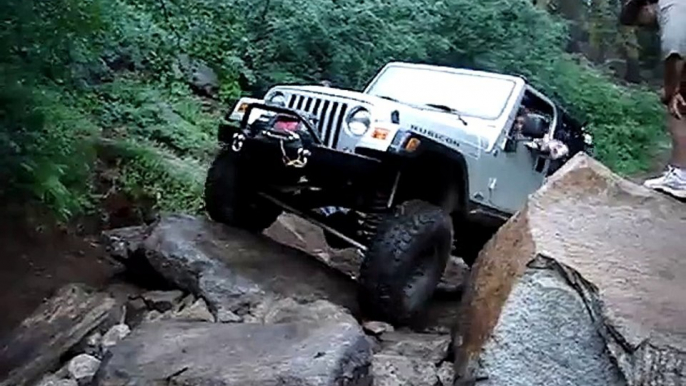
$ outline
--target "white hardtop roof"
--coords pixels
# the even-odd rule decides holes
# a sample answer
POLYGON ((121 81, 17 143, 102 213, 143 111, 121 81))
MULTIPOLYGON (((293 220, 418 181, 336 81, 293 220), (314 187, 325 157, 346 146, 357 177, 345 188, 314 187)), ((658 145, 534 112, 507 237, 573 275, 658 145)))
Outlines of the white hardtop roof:
POLYGON ((389 62, 382 68, 380 72, 389 67, 399 67, 423 69, 465 74, 472 74, 496 78, 500 78, 500 79, 526 83, 526 80, 522 77, 494 72, 455 67, 443 66, 436 65, 405 62, 389 62))

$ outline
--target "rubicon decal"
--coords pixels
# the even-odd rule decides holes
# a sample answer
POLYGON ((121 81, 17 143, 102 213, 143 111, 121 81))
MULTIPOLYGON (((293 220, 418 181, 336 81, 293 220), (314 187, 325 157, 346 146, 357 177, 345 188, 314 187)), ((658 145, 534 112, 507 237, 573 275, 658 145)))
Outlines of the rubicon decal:
POLYGON ((437 133, 415 125, 411 125, 410 129, 413 131, 425 136, 436 140, 443 143, 454 146, 459 147, 460 143, 455 139, 443 134, 437 133))

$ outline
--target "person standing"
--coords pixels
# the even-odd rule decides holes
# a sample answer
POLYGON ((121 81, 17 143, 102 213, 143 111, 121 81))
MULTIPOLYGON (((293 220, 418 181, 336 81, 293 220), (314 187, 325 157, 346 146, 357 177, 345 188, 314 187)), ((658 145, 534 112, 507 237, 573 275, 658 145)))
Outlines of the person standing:
POLYGON ((672 152, 670 161, 662 175, 656 178, 645 181, 644 186, 656 190, 661 191, 679 198, 686 199, 686 71, 683 66, 686 59, 686 0, 628 0, 623 6, 620 15, 620 23, 626 25, 633 25, 660 29, 661 57, 664 64, 664 85, 661 95, 661 100, 667 107, 669 113, 668 120, 668 127, 672 142, 672 152))

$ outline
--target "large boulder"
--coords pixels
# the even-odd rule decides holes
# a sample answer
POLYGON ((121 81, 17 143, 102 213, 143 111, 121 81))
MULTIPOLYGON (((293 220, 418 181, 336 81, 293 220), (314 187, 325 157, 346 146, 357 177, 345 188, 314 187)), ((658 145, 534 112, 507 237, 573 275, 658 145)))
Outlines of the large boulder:
MULTIPOLYGON (((303 303, 325 300, 354 311, 356 307, 354 283, 341 274, 302 252, 277 243, 265 236, 253 234, 221 225, 204 218, 181 215, 170 215, 163 218, 145 230, 134 258, 123 259, 136 266, 143 266, 134 259, 145 259, 147 264, 176 287, 189 292, 205 300, 218 322, 238 322, 250 319, 254 310, 267 300, 278 298, 291 298, 303 303)), ((131 237, 136 240, 142 237, 131 237)))
POLYGON ((0 342, 0 385, 5 386, 25 385, 36 381, 46 372, 59 365, 62 356, 93 331, 106 326, 114 316, 116 303, 114 299, 105 293, 97 292, 87 286, 78 284, 70 284, 61 288, 49 299, 42 304, 9 335, 7 339, 0 342))
POLYGON ((221 385, 225 386, 294 385, 323 386, 370 386, 372 382, 370 367, 372 358, 370 344, 358 324, 345 321, 329 320, 315 323, 243 324, 226 324, 199 322, 169 321, 143 324, 121 343, 113 348, 110 357, 105 360, 98 375, 96 384, 100 386, 150 385, 191 385, 200 386, 221 385))
POLYGON ((502 227, 483 249, 468 280, 454 339, 456 384, 531 386, 542 385, 686 385, 686 279, 686 205, 622 179, 584 153, 576 156, 550 178, 540 190, 531 196, 525 208, 502 227))
POLYGON ((203 96, 214 97, 218 91, 220 84, 219 78, 215 71, 206 63, 200 59, 193 58, 186 54, 180 54, 173 69, 176 73, 183 77, 195 92, 203 96))

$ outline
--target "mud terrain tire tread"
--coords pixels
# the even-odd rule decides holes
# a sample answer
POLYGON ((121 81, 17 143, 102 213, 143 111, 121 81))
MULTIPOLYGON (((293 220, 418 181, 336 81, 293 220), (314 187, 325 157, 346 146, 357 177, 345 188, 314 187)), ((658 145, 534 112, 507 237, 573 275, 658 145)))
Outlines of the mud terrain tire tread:
POLYGON ((383 219, 369 245, 368 250, 361 266, 359 279, 358 302, 365 317, 388 322, 397 325, 410 324, 425 308, 441 278, 450 256, 453 236, 453 228, 450 216, 438 207, 422 201, 413 200, 400 205, 395 212, 383 219), (416 307, 409 307, 405 300, 404 288, 408 280, 418 268, 422 275, 429 275, 423 286, 413 289, 406 298, 418 300, 416 307), (435 243, 436 253, 429 256, 423 256, 422 252, 433 243, 435 243))
POLYGON ((271 225, 281 213, 281 209, 266 200, 258 198, 251 188, 252 184, 246 174, 240 172, 235 154, 223 148, 217 156, 208 170, 204 193, 205 207, 210 218, 215 221, 226 225, 244 229, 251 232, 259 233, 271 225))

